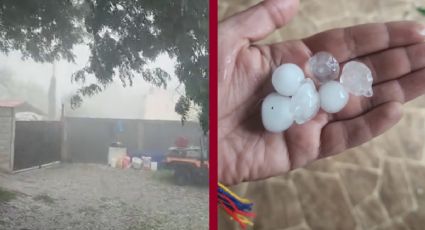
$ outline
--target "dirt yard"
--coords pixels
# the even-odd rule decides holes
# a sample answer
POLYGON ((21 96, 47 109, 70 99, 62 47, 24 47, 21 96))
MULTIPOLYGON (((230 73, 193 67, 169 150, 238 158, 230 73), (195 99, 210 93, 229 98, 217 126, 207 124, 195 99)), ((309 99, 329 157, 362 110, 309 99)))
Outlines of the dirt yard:
POLYGON ((91 229, 137 230, 170 229, 208 229, 208 188, 204 186, 176 186, 171 182, 170 173, 139 171, 131 169, 126 170, 114 169, 103 165, 87 164, 62 164, 50 168, 38 169, 12 175, 0 174, 0 229, 21 229, 36 230, 59 229, 91 229))

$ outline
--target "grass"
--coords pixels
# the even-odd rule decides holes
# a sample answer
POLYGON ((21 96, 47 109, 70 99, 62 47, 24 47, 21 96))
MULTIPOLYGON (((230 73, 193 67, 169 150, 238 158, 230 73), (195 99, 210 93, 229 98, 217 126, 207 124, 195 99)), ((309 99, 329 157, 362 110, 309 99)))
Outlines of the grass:
MULTIPOLYGON (((154 171, 151 174, 151 178, 155 180, 159 181, 163 183, 171 184, 175 185, 176 184, 174 176, 174 172, 173 170, 165 169, 160 169, 162 170, 154 171)), ((189 184, 187 185, 199 187, 204 187, 209 185, 209 183, 208 179, 206 179, 201 181, 197 181, 198 178, 196 178, 189 182, 189 184)))
POLYGON ((152 174, 151 178, 158 181, 169 183, 174 183, 174 174, 172 170, 170 170, 162 169, 164 170, 160 170, 152 172, 152 174))
POLYGON ((6 190, 2 188, 0 188, 0 203, 5 203, 10 201, 16 198, 16 193, 8 190, 6 190))
POLYGON ((49 196, 45 194, 40 194, 42 195, 38 195, 33 198, 36 201, 41 201, 47 204, 51 204, 55 203, 55 200, 49 196))

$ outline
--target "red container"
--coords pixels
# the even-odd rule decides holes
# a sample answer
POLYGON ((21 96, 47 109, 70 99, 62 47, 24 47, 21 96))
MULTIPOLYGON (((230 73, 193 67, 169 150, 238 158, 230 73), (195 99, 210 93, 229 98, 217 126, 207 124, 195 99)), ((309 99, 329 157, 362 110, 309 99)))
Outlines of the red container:
POLYGON ((183 137, 178 137, 175 142, 175 146, 180 148, 184 148, 188 147, 189 143, 189 140, 187 138, 183 137))

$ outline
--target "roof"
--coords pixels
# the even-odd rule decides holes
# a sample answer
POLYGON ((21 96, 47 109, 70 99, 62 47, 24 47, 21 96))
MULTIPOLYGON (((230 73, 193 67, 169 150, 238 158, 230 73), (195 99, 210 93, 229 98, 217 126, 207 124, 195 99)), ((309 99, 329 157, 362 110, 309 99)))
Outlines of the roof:
POLYGON ((17 107, 25 103, 24 101, 20 100, 0 100, 0 107, 4 107, 11 108, 17 107))
POLYGON ((22 100, 0 100, 0 107, 13 108, 15 108, 15 111, 18 112, 33 112, 42 115, 44 115, 44 112, 30 104, 29 103, 22 100))

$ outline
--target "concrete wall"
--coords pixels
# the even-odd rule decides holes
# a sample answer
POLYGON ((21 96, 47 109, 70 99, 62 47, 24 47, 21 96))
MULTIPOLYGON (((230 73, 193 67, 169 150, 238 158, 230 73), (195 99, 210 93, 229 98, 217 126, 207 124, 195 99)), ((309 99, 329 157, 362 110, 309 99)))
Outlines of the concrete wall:
POLYGON ((13 152, 13 147, 12 143, 13 141, 14 124, 13 113, 13 109, 11 108, 1 108, 0 106, 0 170, 3 171, 11 171, 11 156, 13 152))
MULTIPOLYGON (((148 153, 154 156, 165 154, 169 147, 173 146, 177 137, 184 136, 189 139, 190 144, 199 146, 200 138, 202 135, 202 131, 199 125, 194 122, 187 122, 183 127, 180 121, 146 120, 122 120, 124 131, 120 136, 120 140, 127 148, 130 154, 148 153)), ((107 153, 109 147, 115 140, 114 128, 118 120, 114 119, 82 118, 66 118, 66 135, 67 139, 65 145, 68 156, 72 162, 95 163, 107 163, 107 153)))

